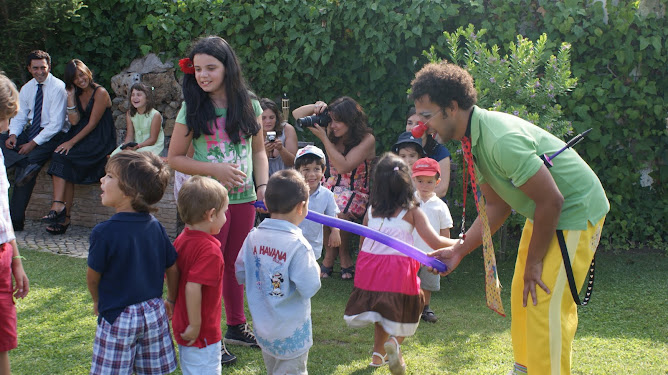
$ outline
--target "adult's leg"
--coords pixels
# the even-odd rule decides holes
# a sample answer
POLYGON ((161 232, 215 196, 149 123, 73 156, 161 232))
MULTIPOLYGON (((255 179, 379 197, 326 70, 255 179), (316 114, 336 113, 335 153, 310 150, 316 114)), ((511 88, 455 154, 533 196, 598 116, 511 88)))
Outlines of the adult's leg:
MULTIPOLYGON (((3 154, 6 168, 9 168, 13 166, 24 166, 26 157, 27 156, 18 154, 16 145, 14 149, 8 149, 5 144, 9 134, 5 133, 0 135, 0 148, 3 154)), ((17 147, 19 140, 17 137, 17 147)))
MULTIPOLYGON (((10 213, 15 229, 23 229, 25 218, 25 211, 29 203, 36 181, 39 172, 43 166, 50 158, 53 153, 53 150, 56 146, 54 140, 52 140, 36 147, 27 155, 26 162, 22 161, 21 163, 27 163, 27 165, 17 169, 15 175, 19 174, 20 169, 25 168, 35 168, 31 176, 25 180, 21 186, 14 184, 13 192, 10 201, 10 213)), ((20 136, 18 141, 27 140, 20 136)), ((11 154, 17 152, 10 150, 11 154)))
MULTIPOLYGON (((571 295, 559 245, 555 235, 543 260, 542 280, 551 291, 548 295, 540 288, 535 289, 538 302, 535 307, 530 296, 526 308, 522 307, 523 291, 523 277, 531 234, 533 230, 533 224, 527 220, 521 239, 511 291, 511 312, 512 316, 511 331, 515 361, 515 373, 564 374, 570 374, 572 344, 578 323, 577 308, 571 295)), ((582 286, 598 243, 603 220, 595 226, 591 225, 584 231, 564 231, 567 246, 576 285, 579 290, 582 286)))
POLYGON ((342 278, 348 279, 352 279, 352 274, 343 270, 352 268, 353 264, 352 258, 350 254, 349 242, 350 240, 350 233, 346 231, 341 231, 341 244, 338 249, 338 253, 340 258, 340 262, 342 270, 342 278))
MULTIPOLYGON (((325 254, 322 263, 323 268, 331 269, 337 257, 338 253, 338 247, 332 247, 328 245, 329 239, 331 233, 331 229, 327 226, 323 226, 323 242, 325 250, 325 254)), ((321 277, 325 275, 325 272, 321 272, 321 277)), ((326 277, 330 276, 328 273, 326 277)))
POLYGON ((36 184, 36 178, 31 178, 25 185, 19 186, 14 186, 9 206, 11 219, 15 230, 23 230, 25 219, 25 211, 29 203, 34 187, 36 184))
POLYGON ((55 226, 67 226, 70 222, 71 209, 74 196, 74 184, 59 177, 53 175, 53 198, 51 210, 60 213, 64 210, 65 216, 63 220, 56 224, 50 224, 46 229, 51 232, 59 230, 55 226))
POLYGON ((52 204, 50 209, 59 212, 66 206, 66 197, 67 181, 60 177, 54 175, 52 176, 53 192, 52 198, 53 196, 52 204))

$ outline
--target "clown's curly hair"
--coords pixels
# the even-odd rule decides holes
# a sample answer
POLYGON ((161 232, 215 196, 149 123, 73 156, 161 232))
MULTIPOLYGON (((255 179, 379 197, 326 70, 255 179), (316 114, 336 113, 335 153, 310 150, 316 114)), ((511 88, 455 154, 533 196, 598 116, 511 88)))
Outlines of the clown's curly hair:
POLYGON ((458 106, 462 109, 467 110, 477 103, 477 95, 472 76, 464 69, 456 65, 444 62, 427 64, 421 70, 417 72, 415 77, 411 83, 411 93, 409 97, 411 101, 418 100, 427 95, 432 102, 436 104, 441 108, 449 108, 453 100, 457 102, 458 106))

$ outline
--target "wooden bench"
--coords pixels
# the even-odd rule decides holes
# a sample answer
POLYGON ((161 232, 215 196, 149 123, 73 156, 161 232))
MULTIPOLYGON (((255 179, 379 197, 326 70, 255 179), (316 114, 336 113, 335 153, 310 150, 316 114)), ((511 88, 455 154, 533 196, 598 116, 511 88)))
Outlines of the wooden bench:
MULTIPOLYGON (((92 228, 97 224, 108 219, 115 213, 113 209, 102 205, 100 197, 101 191, 99 183, 88 185, 75 185, 74 202, 71 212, 71 218, 72 224, 92 228)), ((50 164, 48 162, 40 172, 28 206, 26 210, 26 219, 40 220, 50 209, 53 197, 51 176, 46 173, 50 164)), ((178 233, 179 223, 176 204, 174 197, 174 175, 172 170, 172 176, 169 184, 161 201, 155 205, 159 210, 153 214, 162 224, 170 237, 175 238, 178 233)))

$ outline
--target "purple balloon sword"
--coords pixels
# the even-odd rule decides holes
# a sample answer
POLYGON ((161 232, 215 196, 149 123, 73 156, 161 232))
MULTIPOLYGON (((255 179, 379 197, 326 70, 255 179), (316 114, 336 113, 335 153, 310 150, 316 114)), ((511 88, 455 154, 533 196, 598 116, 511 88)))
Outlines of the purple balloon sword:
MULTIPOLYGON (((431 257, 413 246, 375 230, 356 223, 317 213, 309 210, 306 219, 325 225, 347 231, 382 243, 393 248, 425 265, 433 268, 442 273, 447 270, 446 265, 438 259, 431 257)), ((266 209, 264 203, 260 201, 256 201, 254 205, 259 208, 266 209)))

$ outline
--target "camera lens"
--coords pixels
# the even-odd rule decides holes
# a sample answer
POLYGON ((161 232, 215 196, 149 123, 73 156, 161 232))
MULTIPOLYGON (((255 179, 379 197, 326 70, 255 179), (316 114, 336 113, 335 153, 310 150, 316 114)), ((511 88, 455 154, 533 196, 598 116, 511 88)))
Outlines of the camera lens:
POLYGON ((319 116, 315 115, 311 115, 313 116, 308 116, 301 118, 297 119, 297 124, 301 127, 313 127, 314 123, 318 123, 319 119, 319 116))

